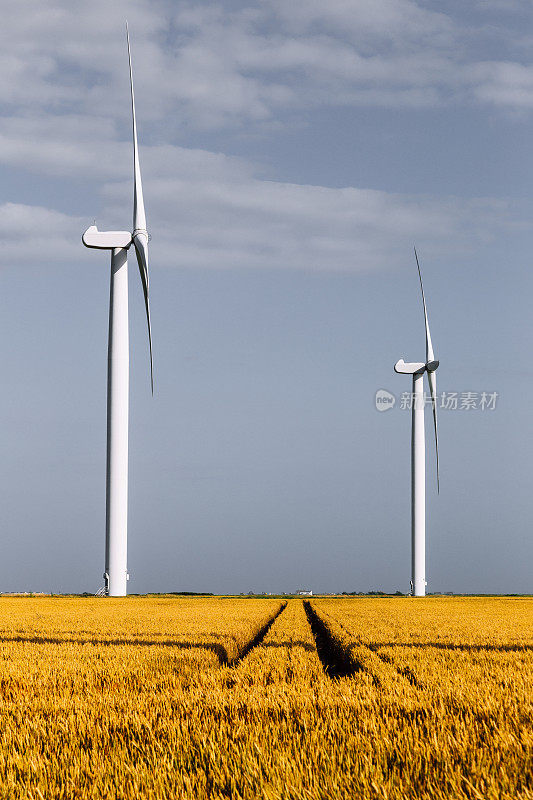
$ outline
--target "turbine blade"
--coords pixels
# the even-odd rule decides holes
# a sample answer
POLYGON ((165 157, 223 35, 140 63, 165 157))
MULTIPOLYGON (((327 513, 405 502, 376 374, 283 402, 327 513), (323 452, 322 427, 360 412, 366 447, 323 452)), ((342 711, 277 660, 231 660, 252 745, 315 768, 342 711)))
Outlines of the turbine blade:
POLYGON ((438 436, 437 421, 437 404, 436 381, 436 376, 435 371, 429 371, 428 369, 427 373, 430 390, 433 411, 434 431, 435 435, 436 457, 436 463, 437 485, 438 493, 440 493, 439 468, 438 436))
POLYGON ((128 25, 126 21, 131 97, 133 136, 134 178, 133 241, 135 248, 143 290, 147 320, 149 340, 151 388, 153 396, 153 367, 152 344, 149 297, 148 250, 148 235, 146 227, 146 220, 139 160, 135 106, 130 42, 128 25))
POLYGON ((148 237, 146 233, 141 232, 136 234, 133 238, 139 269, 143 290, 148 328, 151 378, 151 388, 153 396, 153 368, 152 343, 149 298, 148 252, 148 237))
POLYGON ((126 24, 130 80, 132 114, 133 136, 134 166, 134 201, 133 224, 134 234, 136 230, 146 231, 146 221, 141 177, 138 150, 137 131, 135 109, 135 104, 133 82, 131 52, 128 25, 126 24))
POLYGON ((425 322, 426 336, 426 362, 431 362, 435 360, 434 355, 430 332, 425 298, 419 262, 417 252, 415 246, 414 250, 418 271, 421 289, 425 322))

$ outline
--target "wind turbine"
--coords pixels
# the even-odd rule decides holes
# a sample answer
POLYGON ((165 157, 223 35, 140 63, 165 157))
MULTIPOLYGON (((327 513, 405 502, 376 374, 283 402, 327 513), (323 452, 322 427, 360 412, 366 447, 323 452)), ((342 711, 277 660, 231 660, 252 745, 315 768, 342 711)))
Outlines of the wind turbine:
POLYGON ((148 259, 148 239, 139 162, 130 43, 128 28, 126 23, 130 81, 133 130, 134 199, 133 208, 133 232, 119 231, 99 231, 94 223, 83 234, 82 240, 85 247, 111 251, 111 269, 108 352, 107 427, 106 514, 105 594, 112 596, 125 596, 127 592, 127 538, 129 371, 128 275, 127 253, 130 246, 134 245, 143 289, 148 328, 152 396, 153 392, 153 370, 149 296, 148 259))
POLYGON ((425 436, 424 413, 425 402, 423 376, 427 373, 433 411, 436 452, 437 488, 439 492, 439 465, 436 397, 436 371, 440 361, 435 360, 428 320, 425 298, 417 252, 414 248, 421 289, 424 314, 426 338, 426 362, 407 363, 401 358, 394 366, 395 372, 403 374, 413 374, 412 403, 412 440, 411 445, 412 497, 412 563, 411 594, 418 597, 425 596, 426 581, 425 576, 425 436))

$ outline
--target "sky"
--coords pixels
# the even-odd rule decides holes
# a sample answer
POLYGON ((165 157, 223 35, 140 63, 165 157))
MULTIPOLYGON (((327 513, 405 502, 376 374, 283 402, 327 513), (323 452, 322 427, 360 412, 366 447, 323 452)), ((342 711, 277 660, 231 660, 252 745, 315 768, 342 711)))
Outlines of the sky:
POLYGON ((109 283, 109 254, 83 249, 80 235, 95 219, 100 229, 130 229, 132 213, 132 152, 125 19, 131 32, 142 175, 150 241, 150 277, 155 393, 151 397, 147 338, 141 285, 135 261, 130 261, 130 397, 129 592, 149 592, 408 591, 410 575, 410 446, 409 377, 393 373, 395 361, 424 359, 424 324, 413 245, 419 252, 438 371, 441 490, 437 496, 431 416, 427 413, 427 589, 434 592, 531 593, 533 553, 531 303, 533 76, 533 5, 525 0, 328 0, 182 2, 159 0, 25 0, 3 0, 0 36, 0 345, 2 364, 0 479, 1 490, 0 591, 93 592, 104 584, 106 392, 109 283), (379 413, 374 399, 379 389, 395 394, 394 408, 379 413))

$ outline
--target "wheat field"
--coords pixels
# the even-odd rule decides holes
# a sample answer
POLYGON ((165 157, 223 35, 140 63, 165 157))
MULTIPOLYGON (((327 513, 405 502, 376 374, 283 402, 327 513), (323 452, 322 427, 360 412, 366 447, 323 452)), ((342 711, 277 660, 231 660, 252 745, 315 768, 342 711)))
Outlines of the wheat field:
POLYGON ((287 800, 325 798, 533 798, 533 600, 528 598, 314 598, 305 603, 298 599, 135 597, 123 599, 2 597, 0 603, 0 800, 19 798, 229 798, 287 800))

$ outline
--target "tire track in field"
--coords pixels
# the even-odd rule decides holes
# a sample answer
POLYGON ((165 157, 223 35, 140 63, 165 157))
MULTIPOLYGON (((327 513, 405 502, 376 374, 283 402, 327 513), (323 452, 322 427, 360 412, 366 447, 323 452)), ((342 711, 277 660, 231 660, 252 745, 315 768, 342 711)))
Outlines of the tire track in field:
POLYGON ((285 600, 280 606, 273 616, 261 627, 257 633, 244 647, 237 656, 229 660, 226 653, 225 657, 221 654, 219 654, 219 659, 222 666, 226 666, 233 667, 238 665, 250 652, 253 649, 261 643, 267 634, 273 624, 285 609, 288 603, 285 600))
POLYGON ((344 677, 348 677, 363 669, 362 665, 359 665, 351 660, 345 650, 332 636, 326 625, 318 615, 312 606, 309 601, 304 601, 304 609, 314 637, 318 655, 326 674, 333 679, 344 677))
MULTIPOLYGON (((400 676, 405 678, 410 682, 413 687, 423 689, 424 685, 417 677, 410 667, 399 667, 391 656, 381 653, 379 649, 381 645, 375 644, 364 644, 360 642, 360 646, 368 649, 385 664, 389 665, 395 669, 400 676)), ((336 620, 337 623, 348 635, 350 632, 341 621, 336 620)))
POLYGON ((414 689, 424 688, 410 668, 403 668, 395 664, 392 658, 379 653, 377 646, 368 645, 358 641, 354 642, 352 638, 353 634, 349 631, 336 619, 330 618, 331 622, 321 618, 309 601, 304 601, 304 606, 315 640, 319 656, 325 671, 332 678, 352 676, 358 672, 364 672, 370 675, 376 686, 380 686, 383 682, 387 683, 391 680, 406 679, 414 689))

